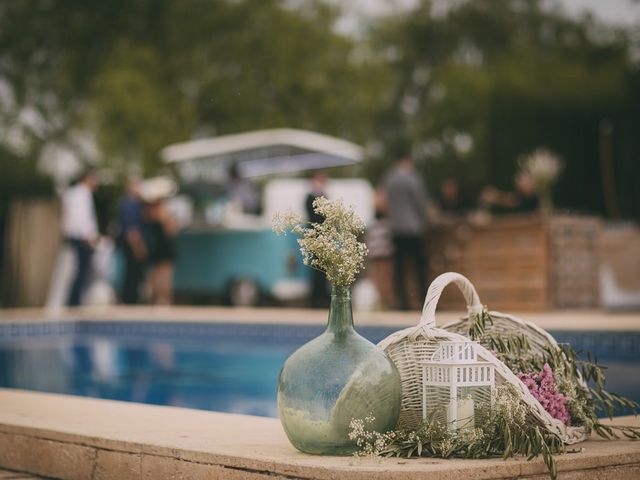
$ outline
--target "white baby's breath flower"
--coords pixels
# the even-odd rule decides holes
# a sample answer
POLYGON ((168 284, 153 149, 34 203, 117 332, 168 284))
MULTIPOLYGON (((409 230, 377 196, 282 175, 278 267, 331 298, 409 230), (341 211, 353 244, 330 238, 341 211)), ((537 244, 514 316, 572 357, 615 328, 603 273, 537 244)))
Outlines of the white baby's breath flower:
POLYGON ((391 431, 382 433, 369 428, 375 422, 375 417, 370 414, 363 419, 359 419, 353 418, 349 425, 350 430, 349 435, 349 439, 355 442, 357 447, 359 447, 359 451, 355 453, 355 456, 376 457, 382 455, 395 438, 395 432, 391 431))
POLYGON ((365 225, 362 219, 356 215, 352 209, 345 207, 340 200, 329 200, 324 197, 317 197, 313 203, 314 211, 326 219, 321 223, 303 223, 302 219, 291 212, 276 213, 273 218, 273 230, 278 234, 283 234, 290 231, 301 236, 298 240, 303 256, 304 264, 323 271, 331 283, 341 286, 349 286, 354 282, 357 275, 364 267, 364 259, 368 252, 366 245, 358 240, 358 236, 363 233, 365 225))
POLYGON ((272 221, 272 228, 275 233, 280 234, 284 234, 288 231, 292 230, 293 231, 302 223, 302 219, 292 211, 288 210, 284 212, 277 212, 273 214, 272 221))

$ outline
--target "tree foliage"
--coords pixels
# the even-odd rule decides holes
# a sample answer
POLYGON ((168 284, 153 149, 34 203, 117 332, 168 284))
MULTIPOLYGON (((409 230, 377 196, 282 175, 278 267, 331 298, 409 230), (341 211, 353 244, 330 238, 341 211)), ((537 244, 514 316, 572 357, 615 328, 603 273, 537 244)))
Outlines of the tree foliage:
POLYGON ((333 31, 337 12, 320 2, 307 1, 298 9, 276 0, 182 0, 178 3, 165 0, 117 0, 106 2, 27 0, 20 2, 3 2, 0 8, 0 43, 6 47, 0 53, 0 74, 11 105, 3 111, 3 124, 11 124, 28 108, 37 112, 36 128, 25 128, 23 152, 31 154, 43 145, 64 140, 77 131, 89 132, 97 141, 102 162, 119 170, 137 163, 147 174, 159 169, 158 151, 167 144, 205 134, 218 134, 270 127, 293 127, 313 129, 362 141, 367 137, 384 74, 378 74, 379 65, 356 52, 356 42, 333 31))
POLYGON ((387 147, 379 170, 383 169, 397 143, 412 144, 432 187, 445 175, 466 175, 467 188, 491 183, 502 188, 510 188, 518 156, 542 145, 564 156, 566 168, 557 190, 557 202, 562 207, 591 212, 604 212, 599 152, 602 122, 612 121, 617 187, 623 212, 628 216, 640 216, 640 199, 636 193, 640 187, 639 154, 636 131, 640 125, 640 112, 637 101, 638 67, 631 59, 634 46, 627 31, 601 25, 591 18, 571 19, 547 7, 541 1, 478 0, 462 3, 436 16, 430 2, 424 1, 412 12, 384 20, 373 33, 380 53, 389 57, 395 74, 392 100, 383 107, 377 123, 378 135, 387 147))
POLYGON ((592 18, 571 19, 541 0, 479 0, 447 3, 421 0, 413 10, 391 15, 370 24, 364 35, 349 37, 336 32, 335 24, 341 12, 322 0, 114 0, 96 3, 78 0, 24 0, 0 3, 0 152, 35 165, 50 153, 50 146, 67 146, 82 160, 97 160, 121 173, 135 165, 146 174, 162 169, 157 152, 167 144, 195 137, 282 126, 313 129, 372 146, 368 173, 374 181, 387 167, 398 149, 412 146, 432 189, 444 175, 457 174, 470 189, 489 183, 505 189, 511 186, 517 156, 540 146, 559 152, 567 163, 556 193, 558 206, 593 212, 604 212, 600 157, 604 127, 612 126, 612 148, 620 209, 625 216, 640 217, 640 74, 633 56, 638 54, 637 36, 619 28, 602 25, 592 18), (97 144, 96 152, 78 146, 81 138, 97 144))

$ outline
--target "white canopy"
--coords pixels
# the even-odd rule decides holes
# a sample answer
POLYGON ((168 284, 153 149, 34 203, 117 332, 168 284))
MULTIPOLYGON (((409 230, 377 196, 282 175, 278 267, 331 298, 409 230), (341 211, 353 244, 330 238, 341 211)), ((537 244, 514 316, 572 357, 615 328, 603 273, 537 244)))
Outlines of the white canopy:
POLYGON ((269 129, 197 140, 168 146, 161 151, 161 157, 165 163, 177 163, 185 180, 192 180, 198 178, 220 178, 216 171, 236 161, 243 176, 252 177, 277 173, 283 173, 359 163, 363 157, 363 148, 349 141, 310 131, 291 129, 269 129))

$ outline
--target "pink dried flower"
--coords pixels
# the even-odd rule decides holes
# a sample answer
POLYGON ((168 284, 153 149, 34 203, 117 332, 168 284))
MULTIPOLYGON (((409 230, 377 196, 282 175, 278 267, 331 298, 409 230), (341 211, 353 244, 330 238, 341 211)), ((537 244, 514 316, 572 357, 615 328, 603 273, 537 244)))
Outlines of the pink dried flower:
POLYGON ((519 373, 518 377, 527 387, 534 398, 536 398, 547 412, 553 417, 561 421, 566 425, 570 425, 570 417, 566 403, 566 397, 557 390, 554 380, 553 372, 548 364, 545 364, 541 373, 534 372, 528 373, 519 373))

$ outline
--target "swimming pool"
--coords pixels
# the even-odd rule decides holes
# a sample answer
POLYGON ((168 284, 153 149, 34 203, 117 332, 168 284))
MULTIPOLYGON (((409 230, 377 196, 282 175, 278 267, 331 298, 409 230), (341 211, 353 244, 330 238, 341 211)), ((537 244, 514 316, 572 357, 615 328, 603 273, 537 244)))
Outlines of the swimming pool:
MULTIPOLYGON (((211 323, 184 323, 125 321, 110 322, 92 321, 15 324, 0 325, 0 387, 5 387, 201 409, 276 417, 275 391, 279 370, 286 357, 298 347, 324 330, 323 326, 211 323)), ((609 366, 607 387, 612 391, 640 401, 640 332, 552 331, 558 341, 571 343, 576 350, 589 350, 598 357, 599 362, 609 366)), ((359 332, 372 341, 377 342, 396 329, 391 327, 367 327, 358 327, 359 332)))

